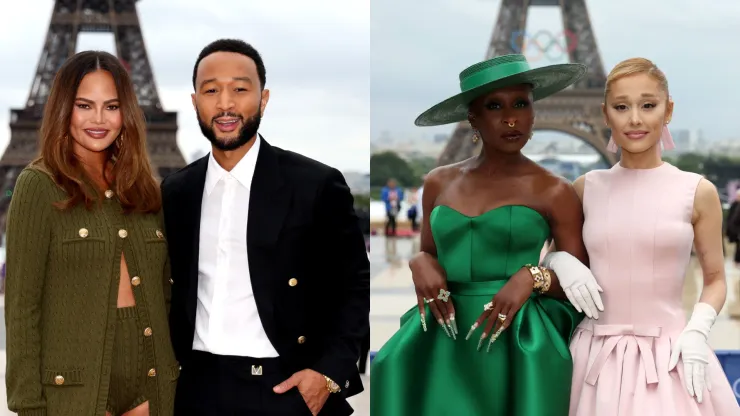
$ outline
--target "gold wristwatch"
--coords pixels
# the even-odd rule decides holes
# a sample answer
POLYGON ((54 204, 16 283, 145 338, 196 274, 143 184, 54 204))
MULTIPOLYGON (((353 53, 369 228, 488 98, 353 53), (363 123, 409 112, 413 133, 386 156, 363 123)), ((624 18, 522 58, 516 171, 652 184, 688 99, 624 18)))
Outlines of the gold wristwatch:
POLYGON ((325 381, 326 379, 326 384, 327 390, 331 393, 337 393, 341 391, 341 389, 339 385, 330 378, 324 375, 325 381))

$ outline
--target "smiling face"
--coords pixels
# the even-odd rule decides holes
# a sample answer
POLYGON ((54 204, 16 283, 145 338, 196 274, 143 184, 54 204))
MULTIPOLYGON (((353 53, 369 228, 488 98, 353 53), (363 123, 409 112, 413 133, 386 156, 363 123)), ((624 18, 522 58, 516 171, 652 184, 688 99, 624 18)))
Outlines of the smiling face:
POLYGON ((69 129, 70 134, 73 140, 73 150, 80 158, 85 159, 93 155, 104 151, 110 147, 118 137, 121 131, 123 123, 118 94, 113 76, 106 70, 97 70, 84 76, 78 88, 72 110, 69 129))
POLYGON ((56 73, 46 101, 39 131, 40 141, 40 158, 48 171, 57 178, 68 197, 62 204, 68 208, 82 203, 89 206, 96 197, 90 193, 89 185, 113 190, 122 202, 124 211, 156 213, 161 211, 161 194, 147 155, 146 138, 147 129, 146 120, 127 69, 117 57, 109 53, 100 51, 84 51, 75 54, 64 62, 56 73))
POLYGON ((198 65, 196 79, 196 92, 191 96, 202 132, 216 148, 226 151, 238 149, 254 138, 258 130, 263 112, 269 98, 269 91, 262 89, 255 62, 247 56, 233 52, 215 52, 202 59, 198 65))
POLYGON ((606 125, 612 130, 612 138, 619 147, 625 152, 636 154, 659 149, 659 142, 664 128, 670 121, 673 110, 673 103, 669 97, 667 83, 663 74, 649 61, 638 58, 623 62, 614 69, 607 82, 607 88, 603 109, 606 125))
POLYGON ((469 106, 469 120, 473 128, 479 132, 480 138, 486 146, 504 153, 515 153, 520 151, 531 136, 534 122, 533 99, 530 85, 523 84, 499 89, 475 99, 469 106))

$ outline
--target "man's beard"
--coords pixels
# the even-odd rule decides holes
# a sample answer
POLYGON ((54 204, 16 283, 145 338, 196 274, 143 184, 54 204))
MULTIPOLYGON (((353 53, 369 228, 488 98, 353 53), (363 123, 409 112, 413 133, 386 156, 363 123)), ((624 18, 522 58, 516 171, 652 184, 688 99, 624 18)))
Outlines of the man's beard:
POLYGON ((232 151, 237 149, 248 143, 257 134, 261 120, 261 116, 259 107, 255 114, 246 120, 240 115, 235 113, 225 112, 219 114, 213 117, 210 125, 205 124, 200 115, 199 111, 196 110, 197 117, 199 126, 203 135, 218 149, 224 151, 232 151), (237 133, 237 137, 230 137, 226 139, 218 139, 214 130, 215 118, 228 117, 238 118, 243 124, 237 133))

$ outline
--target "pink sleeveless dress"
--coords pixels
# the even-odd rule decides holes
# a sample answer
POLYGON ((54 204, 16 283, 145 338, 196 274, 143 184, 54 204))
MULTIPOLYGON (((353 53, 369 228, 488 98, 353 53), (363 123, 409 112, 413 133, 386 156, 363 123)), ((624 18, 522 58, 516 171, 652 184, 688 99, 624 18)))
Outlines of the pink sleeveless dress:
POLYGON ((715 355, 711 354, 708 370, 711 377, 712 392, 704 391, 702 405, 687 393, 684 383, 683 364, 680 359, 675 369, 668 373, 671 348, 687 323, 682 304, 682 294, 685 271, 689 262, 694 236, 691 221, 695 191, 702 176, 680 170, 667 163, 653 169, 627 169, 618 164, 608 170, 591 171, 586 176, 583 202, 585 217, 583 236, 589 254, 591 271, 604 291, 602 295, 605 311, 601 312, 598 320, 584 319, 577 329, 570 344, 574 365, 570 410, 570 416, 740 416, 740 409, 727 379, 715 355))

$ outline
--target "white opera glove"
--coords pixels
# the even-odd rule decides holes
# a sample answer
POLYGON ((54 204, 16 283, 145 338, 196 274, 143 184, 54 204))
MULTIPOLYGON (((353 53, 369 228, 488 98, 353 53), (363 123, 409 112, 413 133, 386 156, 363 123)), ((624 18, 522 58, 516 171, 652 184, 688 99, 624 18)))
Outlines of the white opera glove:
POLYGON ((585 266, 582 262, 567 252, 561 251, 557 251, 546 254, 539 266, 553 270, 556 274, 560 284, 564 291, 568 299, 578 311, 585 313, 588 318, 598 319, 599 315, 599 311, 604 311, 604 307, 599 292, 603 292, 603 289, 599 286, 589 268, 585 266))
POLYGON ((681 355, 684 368, 684 378, 685 386, 690 396, 695 396, 698 403, 702 403, 704 387, 711 392, 711 385, 708 367, 711 350, 707 342, 710 330, 717 316, 715 309, 709 304, 701 302, 695 305, 691 318, 673 346, 669 363, 669 372, 675 368, 681 355))

